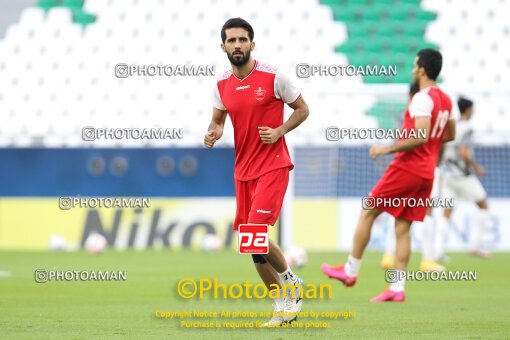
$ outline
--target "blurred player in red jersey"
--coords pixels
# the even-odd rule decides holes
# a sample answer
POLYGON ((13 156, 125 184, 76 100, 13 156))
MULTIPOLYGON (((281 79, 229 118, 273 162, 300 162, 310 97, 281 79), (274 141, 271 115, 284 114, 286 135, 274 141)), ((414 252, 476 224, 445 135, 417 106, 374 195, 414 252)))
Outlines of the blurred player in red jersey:
MULTIPOLYGON (((423 222, 417 221, 413 223, 414 228, 422 231, 422 259, 419 267, 421 271, 429 272, 434 271, 442 272, 446 269, 433 259, 435 255, 434 250, 434 244, 438 235, 438 234, 434 227, 434 218, 431 207, 429 208, 423 222)), ((381 267, 387 270, 394 269, 395 259, 395 234, 390 232, 387 236, 385 252, 381 261, 381 267)), ((431 195, 432 198, 439 198, 440 174, 438 166, 441 161, 441 155, 445 144, 442 144, 438 157, 434 177, 433 187, 431 195)), ((414 95, 420 91, 418 84, 412 83, 409 90, 409 101, 411 101, 414 95)), ((458 136, 458 125, 456 128, 458 136)))
POLYGON ((412 73, 414 82, 419 85, 420 91, 414 95, 405 113, 402 129, 406 131, 409 138, 397 140, 392 146, 375 145, 370 148, 370 157, 375 160, 378 156, 396 153, 392 162, 381 178, 368 195, 372 205, 367 209, 362 210, 354 238, 352 250, 345 266, 341 264, 334 266, 325 264, 321 266, 325 275, 339 280, 348 287, 353 286, 356 282, 364 250, 369 242, 371 230, 374 220, 384 211, 395 217, 396 243, 395 279, 387 290, 370 301, 375 302, 391 301, 400 302, 405 301, 405 274, 411 252, 410 227, 413 221, 423 221, 427 210, 426 206, 406 205, 409 198, 425 201, 430 197, 434 176, 434 172, 441 143, 455 139, 455 121, 451 114, 452 105, 449 97, 435 85, 442 66, 442 55, 436 50, 426 49, 419 51, 415 59, 412 73), (389 201, 398 203, 393 205, 388 205, 389 201), (416 133, 410 133, 414 129, 416 133))
MULTIPOLYGON (((204 137, 204 145, 210 149, 222 135, 226 116, 229 115, 233 125, 235 149, 235 168, 234 172, 237 208, 233 229, 237 230, 240 224, 261 224, 274 225, 280 213, 289 178, 289 173, 293 167, 285 141, 284 135, 299 126, 307 117, 309 113, 308 107, 297 88, 293 85, 290 79, 273 66, 251 59, 251 53, 255 47, 253 29, 249 23, 240 18, 232 18, 225 23, 221 32, 222 43, 221 48, 226 54, 233 68, 220 76, 214 89, 212 120, 204 137), (284 120, 284 104, 289 105, 294 111, 285 123, 284 120)), ((257 270, 261 278, 269 289, 282 283, 295 286, 294 298, 289 294, 284 298, 275 299, 275 315, 265 326, 274 327, 296 319, 295 315, 301 310, 300 286, 304 282, 294 274, 288 265, 279 246, 273 241, 269 239, 269 253, 265 255, 252 255, 257 270)))

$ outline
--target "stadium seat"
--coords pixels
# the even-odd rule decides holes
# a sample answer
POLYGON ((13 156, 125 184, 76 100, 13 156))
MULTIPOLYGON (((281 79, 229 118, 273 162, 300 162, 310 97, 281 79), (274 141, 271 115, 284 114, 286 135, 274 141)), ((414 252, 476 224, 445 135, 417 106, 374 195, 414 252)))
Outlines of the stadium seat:
POLYGON ((49 10, 49 9, 57 6, 58 5, 58 1, 56 0, 37 0, 37 6, 45 10, 49 10))

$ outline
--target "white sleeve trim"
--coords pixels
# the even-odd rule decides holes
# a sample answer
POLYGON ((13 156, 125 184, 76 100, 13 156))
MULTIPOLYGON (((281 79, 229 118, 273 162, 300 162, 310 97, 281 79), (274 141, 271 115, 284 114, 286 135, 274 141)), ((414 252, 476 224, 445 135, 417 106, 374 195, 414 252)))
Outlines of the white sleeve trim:
POLYGON ((413 98, 409 107, 409 113, 411 118, 422 117, 431 117, 434 105, 434 104, 430 96, 425 92, 418 92, 413 98))
POLYGON ((218 109, 224 111, 226 110, 225 106, 223 105, 217 84, 214 85, 213 98, 213 106, 218 109))
POLYGON ((278 70, 275 76, 274 87, 274 91, 276 99, 281 99, 285 104, 290 104, 297 100, 301 94, 299 90, 293 83, 290 78, 285 75, 278 70))

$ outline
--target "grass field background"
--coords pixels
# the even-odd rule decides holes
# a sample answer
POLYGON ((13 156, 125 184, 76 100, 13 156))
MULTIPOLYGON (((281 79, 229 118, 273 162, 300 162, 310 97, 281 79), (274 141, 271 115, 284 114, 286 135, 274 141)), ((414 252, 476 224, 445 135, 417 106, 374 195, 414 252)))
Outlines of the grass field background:
MULTIPOLYGON (((352 311, 357 313, 355 318, 330 321, 331 328, 285 329, 181 329, 177 319, 157 319, 155 311, 272 311, 271 300, 182 299, 177 293, 177 282, 184 278, 217 278, 222 284, 241 283, 249 279, 254 285, 260 282, 249 257, 229 252, 205 253, 186 251, 129 251, 123 252, 109 251, 100 255, 91 255, 84 252, 60 253, 38 252, 0 252, 0 338, 12 339, 25 338, 61 338, 70 339, 103 338, 137 338, 202 339, 206 338, 229 339, 372 338, 460 338, 479 339, 510 338, 510 254, 494 254, 490 260, 481 260, 465 254, 452 254, 448 270, 477 271, 477 282, 408 282, 406 286, 407 299, 405 303, 372 304, 368 300, 385 289, 384 272, 378 265, 381 253, 366 253, 357 286, 345 289, 339 282, 325 278, 319 269, 323 262, 335 263, 346 258, 345 254, 331 253, 311 253, 309 263, 304 268, 295 271, 308 283, 331 283, 333 287, 333 299, 305 300, 302 311, 352 311), (33 273, 36 269, 59 270, 126 270, 128 280, 107 282, 57 281, 36 284, 33 273)), ((410 270, 417 270, 419 254, 413 254, 410 270)), ((253 321, 245 318, 234 321, 253 321)))

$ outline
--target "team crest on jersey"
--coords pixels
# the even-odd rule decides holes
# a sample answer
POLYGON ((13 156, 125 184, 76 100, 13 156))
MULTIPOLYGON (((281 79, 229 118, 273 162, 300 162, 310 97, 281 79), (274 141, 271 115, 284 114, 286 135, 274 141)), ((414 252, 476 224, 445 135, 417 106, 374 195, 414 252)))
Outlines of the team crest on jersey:
POLYGON ((266 90, 262 89, 263 88, 259 86, 258 89, 254 90, 255 98, 256 100, 261 101, 265 98, 266 90))

